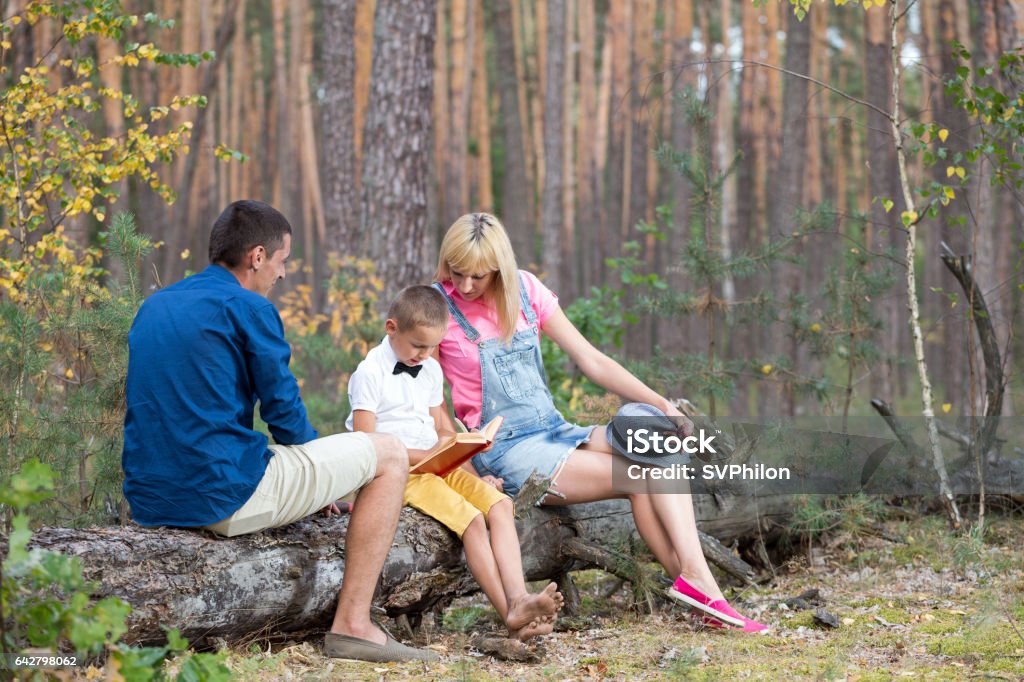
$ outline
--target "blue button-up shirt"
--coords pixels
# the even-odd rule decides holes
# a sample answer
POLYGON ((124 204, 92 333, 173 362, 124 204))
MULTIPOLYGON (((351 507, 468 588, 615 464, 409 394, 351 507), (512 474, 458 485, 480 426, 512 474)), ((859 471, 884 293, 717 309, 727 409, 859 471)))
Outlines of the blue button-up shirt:
POLYGON ((255 491, 272 456, 267 437, 253 429, 254 406, 259 400, 261 416, 278 444, 302 444, 318 437, 308 420, 295 378, 289 370, 290 352, 278 311, 267 298, 243 288, 235 276, 221 266, 211 265, 203 272, 152 294, 142 305, 130 330, 126 413, 122 464, 125 474, 124 493, 131 506, 133 518, 142 525, 203 526, 223 520, 239 509, 255 491))

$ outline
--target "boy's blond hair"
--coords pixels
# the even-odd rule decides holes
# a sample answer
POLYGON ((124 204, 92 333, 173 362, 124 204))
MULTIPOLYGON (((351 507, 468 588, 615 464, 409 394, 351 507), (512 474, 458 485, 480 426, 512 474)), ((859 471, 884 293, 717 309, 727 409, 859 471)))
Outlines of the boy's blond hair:
POLYGON ((399 331, 408 331, 420 326, 435 328, 447 328, 449 320, 449 314, 447 304, 442 294, 432 286, 422 285, 413 285, 402 290, 391 304, 386 317, 395 322, 399 331))

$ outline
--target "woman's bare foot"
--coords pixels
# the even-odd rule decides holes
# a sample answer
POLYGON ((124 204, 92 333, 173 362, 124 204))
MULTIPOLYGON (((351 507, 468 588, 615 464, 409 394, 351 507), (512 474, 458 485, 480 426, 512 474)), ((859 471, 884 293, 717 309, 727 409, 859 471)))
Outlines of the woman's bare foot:
POLYGON ((516 629, 508 627, 509 637, 524 642, 536 636, 550 634, 553 630, 554 620, 555 616, 544 616, 532 621, 523 627, 516 629))
POLYGON ((558 592, 556 583, 549 583, 542 591, 534 594, 527 593, 511 601, 506 619, 506 625, 510 632, 523 630, 532 623, 543 617, 554 617, 564 604, 564 597, 558 592))

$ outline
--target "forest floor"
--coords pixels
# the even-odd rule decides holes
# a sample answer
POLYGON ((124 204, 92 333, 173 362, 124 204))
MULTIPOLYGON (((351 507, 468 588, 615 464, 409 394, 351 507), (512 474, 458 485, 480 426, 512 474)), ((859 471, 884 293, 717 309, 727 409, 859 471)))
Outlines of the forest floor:
POLYGON ((682 608, 662 602, 649 614, 640 613, 628 584, 614 591, 616 579, 597 570, 575 574, 584 601, 578 616, 560 619, 558 629, 531 647, 535 662, 506 662, 478 652, 470 644, 476 635, 501 633, 494 613, 479 596, 461 600, 448 609, 440 623, 421 627, 416 642, 441 652, 442 662, 427 664, 361 664, 323 658, 319 641, 253 644, 231 652, 226 662, 240 680, 538 680, 785 679, 789 680, 988 679, 1024 680, 1024 518, 1018 514, 990 516, 985 541, 949 532, 940 516, 878 524, 872 532, 825 535, 776 568, 776 577, 755 589, 725 592, 741 611, 772 626, 770 633, 756 635, 700 629, 682 608), (814 616, 819 608, 834 616, 835 628, 822 623, 814 616), (818 597, 786 603, 809 590, 818 590, 818 597))

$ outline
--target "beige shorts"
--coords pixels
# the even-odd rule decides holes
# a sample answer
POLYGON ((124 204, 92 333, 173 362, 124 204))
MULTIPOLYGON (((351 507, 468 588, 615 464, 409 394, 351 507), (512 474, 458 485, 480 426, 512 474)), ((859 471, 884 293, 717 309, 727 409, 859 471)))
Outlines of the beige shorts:
POLYGON ((269 445, 274 454, 261 481, 247 502, 230 517, 204 528, 229 537, 286 525, 317 512, 329 504, 369 483, 375 475, 377 459, 372 442, 366 433, 341 433, 294 446, 269 445))

